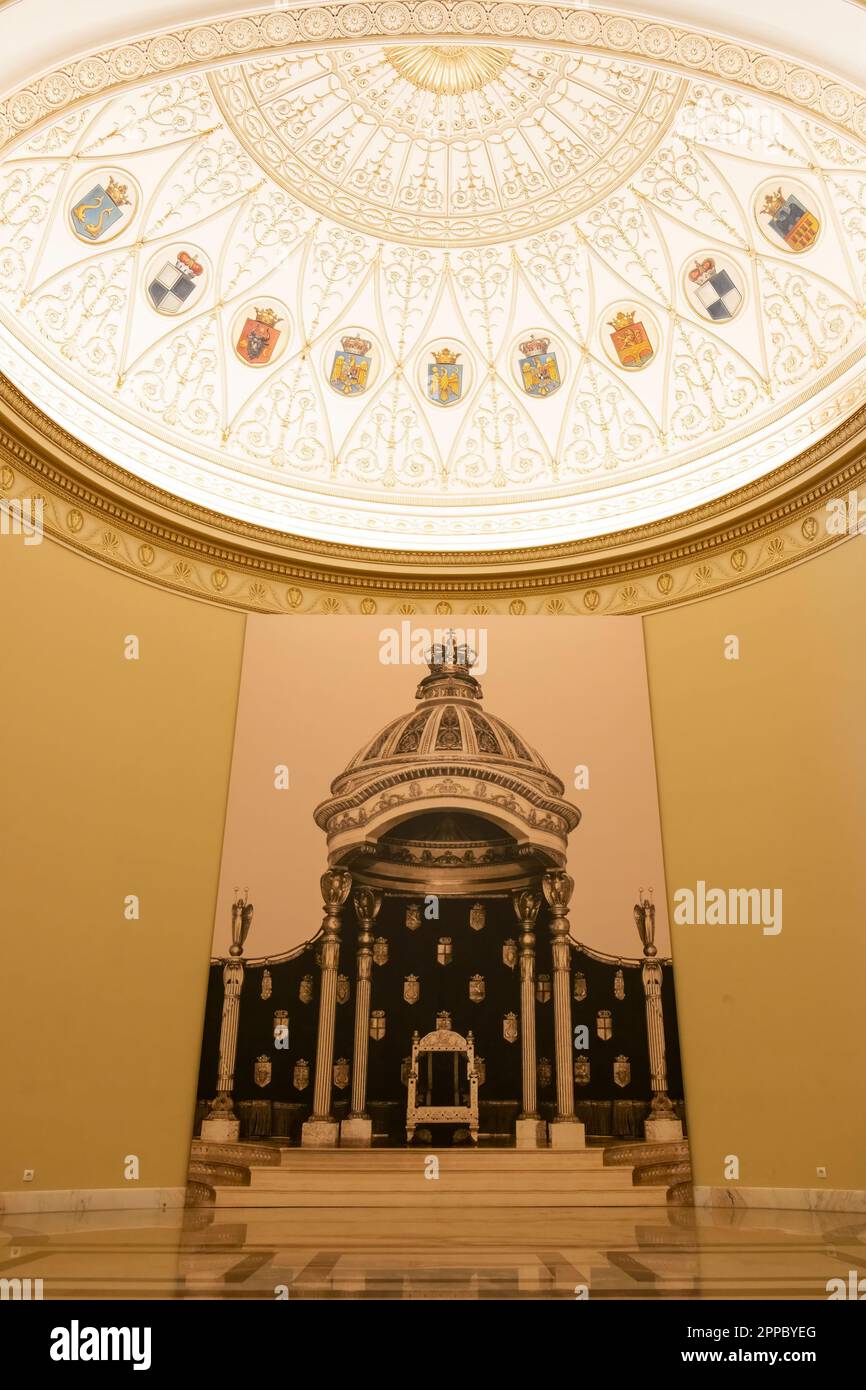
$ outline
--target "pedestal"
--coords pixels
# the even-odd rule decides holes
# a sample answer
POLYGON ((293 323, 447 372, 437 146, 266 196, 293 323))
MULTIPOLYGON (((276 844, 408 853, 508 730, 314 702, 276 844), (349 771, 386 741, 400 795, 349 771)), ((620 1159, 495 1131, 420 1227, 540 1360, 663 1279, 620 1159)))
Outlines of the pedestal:
POLYGON ((206 1119, 201 1124, 201 1138, 202 1142, 225 1143, 235 1143, 239 1141, 240 1129, 240 1121, 220 1118, 206 1119))
POLYGON ((370 1147, 372 1142, 372 1122, 371 1118, 349 1117, 342 1121, 340 1128, 340 1147, 370 1147))
POLYGON ((683 1131, 682 1122, 675 1118, 665 1119, 647 1119, 645 1123, 645 1138, 647 1142, 667 1143, 681 1141, 683 1137, 683 1131))
POLYGON ((532 1149, 547 1147, 547 1126, 545 1122, 537 1118, 518 1118, 516 1122, 516 1149, 532 1149))
POLYGON ((302 1125, 301 1144, 305 1147, 317 1147, 321 1148, 334 1147, 338 1145, 340 1126, 335 1119, 309 1119, 302 1125))
POLYGON ((554 1120, 549 1125, 550 1148, 560 1150, 577 1150, 586 1148, 585 1127, 583 1123, 576 1120, 554 1120))

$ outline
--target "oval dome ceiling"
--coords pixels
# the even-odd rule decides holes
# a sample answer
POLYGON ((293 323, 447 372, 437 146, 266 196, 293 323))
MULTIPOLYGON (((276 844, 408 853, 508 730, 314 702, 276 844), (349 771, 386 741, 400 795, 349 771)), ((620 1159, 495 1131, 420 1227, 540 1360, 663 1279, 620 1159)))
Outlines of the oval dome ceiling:
POLYGON ((0 370, 45 412, 84 442, 144 481, 221 516, 321 541, 422 551, 499 550, 585 539, 675 516, 766 477, 863 404, 866 323, 866 138, 798 102, 644 59, 559 44, 483 43, 368 43, 262 54, 207 70, 170 73, 66 105, 5 147, 0 173, 0 370))

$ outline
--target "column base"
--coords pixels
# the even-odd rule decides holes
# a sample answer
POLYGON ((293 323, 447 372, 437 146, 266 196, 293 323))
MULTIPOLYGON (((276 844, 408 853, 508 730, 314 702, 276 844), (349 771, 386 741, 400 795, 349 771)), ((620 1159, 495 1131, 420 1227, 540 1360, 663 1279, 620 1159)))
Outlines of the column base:
POLYGON ((372 1142, 372 1119, 365 1117, 350 1117, 342 1121, 340 1128, 340 1147, 370 1147, 372 1142))
POLYGON ((566 1150, 578 1150, 586 1148, 585 1127, 583 1123, 572 1119, 553 1120, 549 1125, 550 1145, 551 1149, 566 1150))
POLYGON ((201 1138, 202 1142, 225 1143, 235 1143, 239 1141, 240 1127, 240 1121, 236 1119, 213 1118, 203 1120, 201 1127, 201 1138))
POLYGON ((337 1121, 332 1118, 322 1119, 311 1118, 302 1125, 301 1146, 324 1148, 338 1146, 340 1126, 337 1121))
POLYGON ((648 1118, 645 1122, 645 1138, 647 1142, 674 1142, 682 1140, 683 1136, 682 1122, 675 1118, 666 1118, 656 1119, 648 1118))
POLYGON ((517 1118, 516 1125, 516 1148, 521 1149, 532 1149, 547 1147, 547 1126, 545 1122, 536 1117, 517 1118))

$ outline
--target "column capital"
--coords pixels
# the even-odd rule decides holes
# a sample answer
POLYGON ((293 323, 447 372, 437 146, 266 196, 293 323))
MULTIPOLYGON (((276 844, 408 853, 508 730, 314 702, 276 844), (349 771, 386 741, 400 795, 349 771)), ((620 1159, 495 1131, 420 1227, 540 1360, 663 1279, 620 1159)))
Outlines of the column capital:
POLYGON ((565 870, 557 869, 545 870, 542 883, 544 895, 552 913, 555 918, 566 918, 574 888, 574 880, 565 870))
POLYGON ((358 921, 362 926, 371 927, 379 913, 382 901, 382 893, 365 885, 361 885, 355 889, 353 896, 353 903, 358 921))
POLYGON ((320 881, 323 904, 328 915, 336 915, 345 903, 351 889, 352 877, 349 871, 343 868, 327 869, 322 875, 320 881))
POLYGON ((513 892, 512 899, 515 914, 525 929, 531 930, 535 923, 541 904, 541 895, 537 889, 524 889, 513 892))

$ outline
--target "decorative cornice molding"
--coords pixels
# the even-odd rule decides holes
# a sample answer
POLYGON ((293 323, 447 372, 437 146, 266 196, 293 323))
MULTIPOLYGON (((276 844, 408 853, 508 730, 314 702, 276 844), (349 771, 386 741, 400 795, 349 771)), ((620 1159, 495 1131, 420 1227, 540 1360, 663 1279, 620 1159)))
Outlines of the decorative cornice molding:
POLYGON ((824 551, 844 539, 827 531, 827 501, 856 492, 866 499, 866 406, 785 466, 727 497, 659 523, 569 545, 476 555, 369 550, 318 542, 250 526, 188 504, 137 479, 72 438, 0 376, 0 497, 43 499, 45 535, 91 558, 145 581, 195 599, 245 611, 280 613, 432 615, 502 613, 547 615, 641 613, 692 602, 765 577, 824 551))

